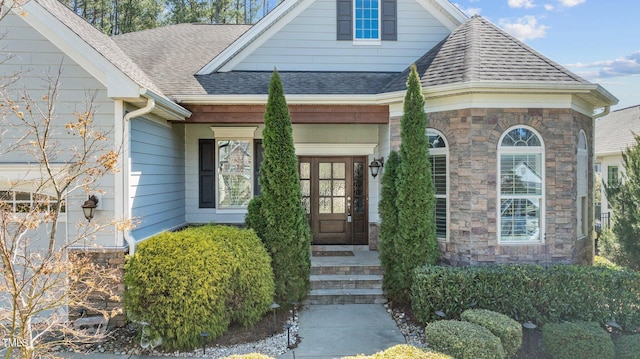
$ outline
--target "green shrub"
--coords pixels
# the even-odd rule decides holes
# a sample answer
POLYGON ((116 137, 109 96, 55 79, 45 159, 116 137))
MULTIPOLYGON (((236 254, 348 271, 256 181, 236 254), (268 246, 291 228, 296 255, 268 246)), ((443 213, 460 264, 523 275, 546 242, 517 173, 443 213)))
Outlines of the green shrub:
POLYGON ((608 332, 607 332, 596 323, 590 322, 564 322, 562 323, 550 323, 545 325, 542 329, 544 350, 555 359, 581 359, 585 358, 614 359, 614 345, 608 332))
POLYGON ((522 344, 522 328, 521 324, 503 314, 492 311, 481 309, 477 309, 475 310, 467 310, 462 313, 461 318, 462 320, 480 325, 487 329, 500 339, 507 356, 510 357, 516 353, 522 344))
POLYGON ((383 287, 386 295, 393 300, 400 299, 405 294, 396 278, 400 276, 398 251, 396 248, 396 240, 398 229, 398 213, 396 203, 397 192, 396 188, 397 174, 397 169, 400 160, 397 151, 391 151, 387 159, 385 169, 381 181, 381 196, 379 204, 380 220, 381 220, 379 236, 380 241, 379 246, 379 255, 381 264, 384 268, 383 287))
POLYGON ((616 359, 640 359, 640 333, 635 335, 626 335, 618 337, 614 342, 615 346, 615 354, 616 359))
POLYGON ((452 320, 445 320, 431 323, 425 328, 425 337, 429 347, 438 352, 444 353, 458 359, 498 359, 506 357, 504 350, 499 338, 495 336, 487 329, 477 324, 452 320))
POLYGON ((274 295, 274 283, 270 257, 261 241, 253 231, 229 226, 219 226, 209 225, 201 227, 195 227, 185 230, 186 234, 191 232, 195 235, 211 239, 219 249, 229 251, 231 261, 226 263, 227 269, 232 275, 226 304, 230 312, 232 322, 236 322, 246 326, 251 326, 258 322, 266 312, 270 310, 274 295))
POLYGON ((273 280, 268 256, 262 244, 252 231, 220 226, 192 227, 180 232, 159 234, 140 244, 136 252, 126 263, 124 280, 126 287, 124 305, 128 316, 137 321, 149 322, 148 330, 151 337, 161 337, 165 348, 169 350, 191 350, 201 344, 200 332, 209 332, 212 340, 226 331, 231 321, 237 321, 245 325, 253 325, 268 309, 273 297, 273 280))
POLYGON ((618 270, 623 270, 624 268, 616 264, 607 258, 602 256, 595 256, 594 259, 594 266, 599 267, 603 267, 618 270))
POLYGON ((368 356, 363 354, 355 356, 342 357, 344 359, 454 359, 451 356, 426 349, 419 348, 405 344, 399 344, 380 352, 368 356))
POLYGON ((637 309, 640 305, 640 273, 632 271, 597 267, 573 265, 557 265, 546 267, 531 265, 496 265, 495 266, 461 267, 424 266, 415 271, 411 295, 413 311, 419 321, 426 323, 437 318, 434 312, 440 310, 444 311, 450 319, 458 319, 464 310, 472 308, 482 308, 505 314, 519 322, 531 321, 541 326, 547 323, 565 321, 593 321, 603 324, 614 318, 624 330, 632 332, 640 329, 640 313, 637 309))

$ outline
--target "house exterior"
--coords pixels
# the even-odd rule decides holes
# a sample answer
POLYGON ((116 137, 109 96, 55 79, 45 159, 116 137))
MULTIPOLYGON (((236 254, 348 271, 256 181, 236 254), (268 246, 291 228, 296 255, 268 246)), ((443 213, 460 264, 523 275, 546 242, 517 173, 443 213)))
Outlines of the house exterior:
MULTIPOLYGON (((634 135, 640 134, 640 105, 634 106, 613 111, 596 121, 595 126, 595 157, 596 171, 600 172, 602 181, 609 185, 619 180, 625 171, 622 157, 622 153, 628 148, 636 145, 636 143, 634 135)), ((605 193, 605 187, 601 185, 600 204, 600 213, 605 226, 613 214, 605 193)))
MULTIPOLYGON (((502 263, 590 263, 593 256, 593 144, 595 111, 615 104, 618 100, 603 88, 578 77, 479 16, 468 18, 447 0, 375 0, 363 3, 359 0, 286 0, 255 25, 181 24, 107 38, 55 0, 32 0, 0 22, 6 49, 15 56, 0 65, 0 74, 29 69, 19 85, 37 91, 41 76, 62 63, 61 92, 65 100, 57 112, 70 114, 84 101, 86 91, 94 90, 100 125, 113 128, 113 144, 122 144, 122 171, 103 179, 100 206, 95 220, 134 218, 138 224, 133 230, 111 231, 98 238, 104 252, 117 258, 134 251, 136 244, 157 233, 195 223, 243 223, 248 201, 260 192, 258 181, 264 112, 269 80, 274 67, 280 72, 290 110, 305 207, 313 233, 314 245, 361 245, 377 249, 379 222, 378 206, 381 176, 370 176, 368 164, 399 148, 402 110, 410 64, 416 63, 421 79, 429 122, 424 134, 430 139, 436 198, 436 220, 442 261, 456 265, 502 263)), ((22 158, 0 157, 0 186, 23 173, 30 166, 22 158)), ((68 202, 66 220, 69 224, 84 220, 80 206, 86 198, 80 194, 68 202)))

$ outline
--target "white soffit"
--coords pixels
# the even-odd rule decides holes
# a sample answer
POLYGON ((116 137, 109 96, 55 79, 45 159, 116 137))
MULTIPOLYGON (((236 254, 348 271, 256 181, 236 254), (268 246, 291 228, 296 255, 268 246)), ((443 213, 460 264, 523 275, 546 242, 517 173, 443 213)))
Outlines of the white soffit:
POLYGON ((254 126, 250 127, 213 127, 209 127, 213 132, 215 138, 255 138, 255 133, 258 128, 254 126))
POLYGON ((468 19, 468 18, 459 8, 448 1, 436 0, 416 0, 419 4, 446 27, 450 31, 454 30, 468 19))
POLYGON ((373 155, 376 147, 378 143, 351 144, 331 143, 294 143, 295 151, 297 156, 331 156, 348 154, 354 156, 373 155))

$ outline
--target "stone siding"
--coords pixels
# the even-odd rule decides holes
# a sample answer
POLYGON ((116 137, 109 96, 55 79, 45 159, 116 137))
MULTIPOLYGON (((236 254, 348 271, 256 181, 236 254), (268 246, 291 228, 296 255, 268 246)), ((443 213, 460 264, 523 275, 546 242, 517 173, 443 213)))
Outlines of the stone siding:
MULTIPOLYGON (((124 248, 78 249, 73 248, 72 251, 81 256, 90 256, 92 262, 101 268, 105 268, 112 273, 116 280, 110 283, 111 287, 110 289, 113 295, 107 297, 101 294, 91 295, 90 300, 92 306, 97 309, 104 310, 109 313, 118 313, 109 319, 109 327, 123 327, 126 323, 122 299, 123 299, 125 289, 124 280, 124 267, 126 259, 125 257, 128 253, 128 248, 124 248)), ((70 319, 74 319, 82 308, 72 309, 70 311, 70 319)), ((87 315, 96 315, 100 313, 87 312, 87 315)))
MULTIPOLYGON (((555 109, 525 108, 520 109, 467 109, 441 112, 428 114, 428 127, 441 131, 449 145, 449 240, 440 242, 442 260, 446 263, 455 265, 509 263, 528 263, 541 264, 564 263, 591 263, 593 259, 593 235, 577 240, 577 144, 580 131, 584 131, 588 139, 589 193, 593 193, 593 119, 570 109, 555 109), (542 244, 499 244, 497 232, 498 201, 497 156, 498 142, 505 130, 517 125, 526 125, 536 130, 540 135, 544 144, 545 170, 545 195, 543 239, 542 244)), ((400 117, 390 119, 391 148, 397 150, 400 144, 400 117)), ((588 228, 593 228, 593 197, 588 195, 588 228)))

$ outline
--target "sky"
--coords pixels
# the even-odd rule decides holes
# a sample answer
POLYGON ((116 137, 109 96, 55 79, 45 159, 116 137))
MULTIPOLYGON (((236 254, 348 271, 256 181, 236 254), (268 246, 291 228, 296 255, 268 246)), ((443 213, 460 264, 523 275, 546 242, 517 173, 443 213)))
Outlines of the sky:
POLYGON ((613 110, 640 105, 640 0, 451 0, 454 4, 469 16, 477 14, 492 22, 544 55, 591 82, 599 84, 619 99, 619 103, 611 108, 613 110))

